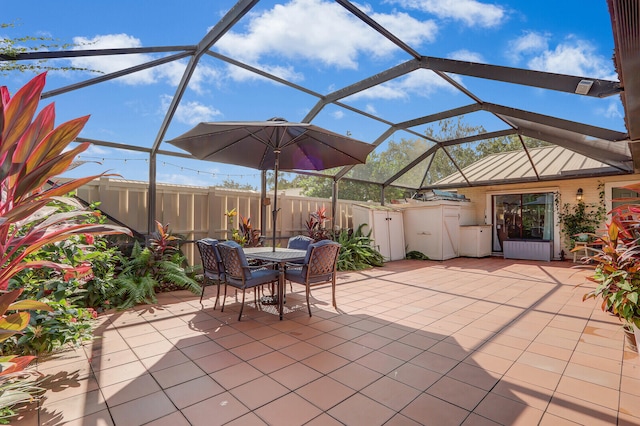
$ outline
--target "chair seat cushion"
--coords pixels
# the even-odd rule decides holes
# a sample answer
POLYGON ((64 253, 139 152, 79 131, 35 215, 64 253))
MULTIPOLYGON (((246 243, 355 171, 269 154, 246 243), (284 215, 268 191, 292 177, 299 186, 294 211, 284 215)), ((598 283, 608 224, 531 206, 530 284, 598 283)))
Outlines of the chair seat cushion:
MULTIPOLYGON (((271 269, 259 269, 251 272, 251 277, 245 281, 246 288, 248 288, 272 282, 278 281, 279 277, 279 271, 271 269)), ((242 286, 242 280, 234 279, 230 277, 227 280, 229 284, 240 287, 242 286)))
MULTIPOLYGON (((291 269, 287 269, 285 276, 285 279, 291 281, 298 283, 304 284, 306 276, 306 268, 293 268, 291 269)), ((310 279, 310 284, 325 282, 331 280, 333 274, 327 274, 325 275, 315 276, 310 279)))

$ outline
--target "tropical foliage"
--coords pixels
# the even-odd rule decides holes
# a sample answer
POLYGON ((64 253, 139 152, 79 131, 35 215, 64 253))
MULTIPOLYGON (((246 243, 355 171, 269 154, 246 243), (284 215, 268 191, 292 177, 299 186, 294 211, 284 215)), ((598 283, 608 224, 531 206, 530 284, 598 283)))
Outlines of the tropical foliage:
POLYGON ((309 219, 305 222, 305 226, 307 231, 308 236, 314 240, 314 242, 332 238, 331 233, 326 227, 325 223, 331 219, 326 215, 326 207, 321 207, 315 212, 311 212, 309 219))
POLYGON ((185 263, 185 258, 177 246, 177 238, 170 233, 168 227, 156 222, 157 229, 150 241, 149 247, 142 248, 139 243, 135 243, 132 253, 129 257, 121 257, 121 270, 114 281, 117 287, 116 294, 118 298, 117 307, 122 309, 131 307, 141 303, 157 303, 156 292, 170 290, 186 288, 196 294, 200 294, 202 290, 198 283, 192 278, 188 276, 186 271, 181 265, 185 263))
POLYGON ((83 308, 72 305, 67 300, 55 301, 45 298, 38 301, 49 307, 49 312, 39 311, 32 314, 28 325, 19 336, 15 336, 3 343, 2 348, 2 353, 7 353, 27 355, 39 355, 50 354, 61 348, 72 347, 77 347, 82 343, 93 339, 94 320, 97 316, 97 312, 91 308, 83 308))
MULTIPOLYGON (((596 288, 586 294, 583 299, 599 298, 603 300, 600 308, 617 316, 627 323, 640 327, 640 202, 636 201, 613 209, 611 221, 607 225, 607 234, 597 236, 594 246, 599 248, 594 248, 594 253, 590 256, 592 261, 596 262, 595 270, 590 280, 596 283, 596 288)), ((640 190, 640 185, 634 185, 626 187, 635 191, 640 190)))
POLYGON ((582 235, 593 235, 602 224, 606 216, 604 185, 600 182, 599 187, 599 198, 598 202, 592 203, 586 203, 580 199, 576 204, 562 203, 559 192, 555 194, 556 209, 558 214, 558 221, 562 231, 565 247, 573 248, 577 239, 582 235))
MULTIPOLYGON (((62 242, 75 235, 129 233, 128 229, 82 220, 100 213, 71 206, 64 211, 59 211, 59 204, 69 204, 69 199, 65 195, 100 175, 71 180, 58 185, 51 180, 67 170, 75 156, 87 149, 89 144, 82 144, 69 148, 88 120, 88 116, 72 120, 54 127, 55 111, 53 104, 47 105, 36 114, 47 74, 40 74, 11 96, 6 86, 0 88, 0 291, 6 291, 12 278, 23 271, 47 267, 64 271, 73 271, 73 267, 68 264, 31 256, 45 246, 62 242)), ((8 309, 33 309, 52 310, 47 304, 24 300, 13 302, 24 291, 20 288, 0 295, 0 342, 6 341, 25 329, 32 318, 27 311, 4 315, 8 309)), ((20 374, 33 358, 7 355, 7 363, 0 374, 0 390, 10 391, 0 395, 0 400, 16 391, 34 390, 31 386, 19 387, 23 378, 20 374)), ((0 403, 1 415, 11 415, 11 406, 0 403)))
POLYGON ((226 212, 225 215, 227 217, 228 229, 231 229, 232 234, 231 239, 244 247, 257 247, 262 245, 262 240, 261 231, 253 228, 250 217, 244 217, 238 213, 235 208, 226 212), (238 217, 238 228, 235 228, 234 222, 238 217))
POLYGON ((69 266, 45 260, 25 260, 28 256, 46 245, 61 241, 78 234, 95 234, 130 233, 129 229, 96 223, 79 223, 78 219, 93 215, 99 215, 99 212, 77 209, 56 213, 57 207, 49 204, 55 201, 68 203, 64 196, 84 184, 103 175, 72 179, 59 185, 52 184, 51 179, 67 170, 74 158, 89 147, 89 143, 83 143, 71 149, 67 149, 86 123, 88 116, 75 119, 54 127, 55 110, 53 104, 46 106, 36 115, 41 93, 45 83, 45 74, 41 74, 29 82, 12 97, 5 86, 0 88, 0 95, 2 99, 2 113, 0 148, 0 188, 2 192, 0 207, 0 290, 7 289, 11 277, 22 270, 30 268, 50 267, 64 269, 69 266))
MULTIPOLYGON (((32 372, 24 370, 36 356, 18 356, 11 354, 0 357, 0 424, 8 424, 10 418, 16 414, 14 407, 19 404, 33 400, 42 391, 37 385, 37 376, 32 372)), ((0 342, 4 342, 21 332, 26 328, 30 320, 30 310, 52 311, 49 306, 40 302, 29 300, 15 301, 21 295, 22 289, 0 294, 0 342), (15 311, 10 314, 6 311, 15 311)))
POLYGON ((350 270, 360 270, 370 268, 374 266, 383 266, 384 262, 384 258, 374 247, 372 239, 370 238, 371 230, 366 234, 362 233, 362 229, 365 224, 361 224, 356 230, 343 230, 336 236, 335 241, 341 244, 341 248, 337 264, 337 268, 341 271, 350 270))

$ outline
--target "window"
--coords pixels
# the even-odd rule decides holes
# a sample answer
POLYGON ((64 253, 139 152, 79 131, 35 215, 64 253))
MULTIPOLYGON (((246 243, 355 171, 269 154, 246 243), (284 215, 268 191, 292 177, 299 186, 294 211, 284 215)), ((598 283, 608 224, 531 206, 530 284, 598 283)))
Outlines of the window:
POLYGON ((620 187, 612 187, 612 209, 631 202, 637 203, 637 200, 640 196, 638 192, 628 189, 620 187))
POLYGON ((502 244, 504 240, 511 239, 540 240, 553 240, 553 217, 554 193, 529 193, 525 194, 493 195, 493 212, 495 225, 493 236, 493 251, 502 251, 502 244))

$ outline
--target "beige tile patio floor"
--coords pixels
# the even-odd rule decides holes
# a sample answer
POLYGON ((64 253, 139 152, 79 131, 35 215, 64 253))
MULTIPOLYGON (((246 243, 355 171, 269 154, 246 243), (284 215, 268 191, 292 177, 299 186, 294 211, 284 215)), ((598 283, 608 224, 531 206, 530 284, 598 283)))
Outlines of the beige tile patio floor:
MULTIPOLYGON (((203 309, 195 296, 185 292, 160 294, 160 304, 102 317, 93 343, 39 364, 40 372, 51 374, 41 406, 26 413, 16 425, 254 425, 499 425, 621 425, 640 424, 640 363, 637 354, 626 348, 619 322, 600 311, 596 301, 582 302, 586 272, 567 262, 532 262, 488 258, 480 259, 460 258, 447 261, 401 261, 388 263, 382 268, 340 274, 337 290, 339 313, 331 308, 329 286, 313 290, 313 317, 309 319, 301 292, 288 295, 286 319, 279 321, 274 311, 261 311, 246 305, 242 322, 237 321, 238 304, 230 297, 224 313, 212 309, 212 300, 207 300, 203 309)), ((215 294, 211 286, 206 295, 215 294)))

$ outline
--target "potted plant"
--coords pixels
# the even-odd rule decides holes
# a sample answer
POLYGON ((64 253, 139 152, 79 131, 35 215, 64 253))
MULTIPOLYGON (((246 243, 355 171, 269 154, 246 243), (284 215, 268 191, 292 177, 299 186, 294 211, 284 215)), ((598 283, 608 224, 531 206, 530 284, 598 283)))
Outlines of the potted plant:
MULTIPOLYGON (((631 326, 635 331, 636 341, 640 341, 640 276, 640 204, 632 203, 623 205, 613 209, 611 221, 607 225, 607 232, 603 235, 595 236, 597 245, 602 247, 593 250, 590 259, 595 262, 595 269, 589 280, 596 283, 596 287, 584 295, 583 300, 594 298, 602 299, 601 309, 618 317, 627 327, 631 326)), ((636 191, 640 190, 640 184, 626 187, 636 191)))

